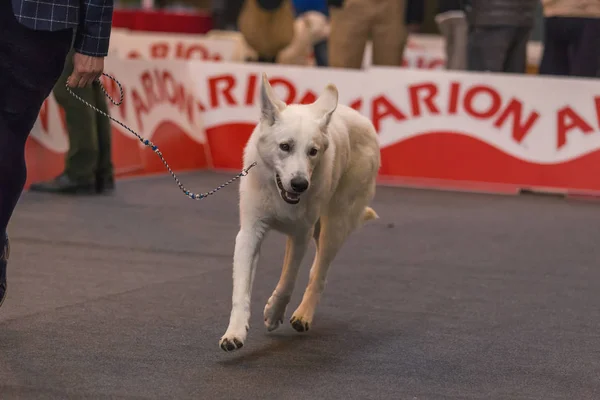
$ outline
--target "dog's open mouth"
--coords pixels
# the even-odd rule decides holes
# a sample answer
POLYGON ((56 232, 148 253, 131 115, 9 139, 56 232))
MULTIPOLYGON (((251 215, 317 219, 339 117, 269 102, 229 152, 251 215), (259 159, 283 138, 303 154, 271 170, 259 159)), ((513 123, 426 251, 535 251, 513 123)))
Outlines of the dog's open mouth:
POLYGON ((286 203, 291 204, 298 204, 300 200, 300 194, 286 191, 284 188, 280 178, 278 174, 276 174, 276 179, 277 185, 280 191, 280 194, 282 198, 286 203))

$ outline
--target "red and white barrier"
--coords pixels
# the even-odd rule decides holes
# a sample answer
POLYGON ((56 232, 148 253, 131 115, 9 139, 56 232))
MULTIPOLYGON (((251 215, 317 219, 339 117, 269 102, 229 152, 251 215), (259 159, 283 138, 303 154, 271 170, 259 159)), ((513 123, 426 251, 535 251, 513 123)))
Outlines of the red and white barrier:
MULTIPOLYGON (((203 168, 240 169, 243 148, 259 116, 260 73, 266 71, 277 94, 288 103, 311 103, 329 81, 338 86, 341 103, 352 106, 371 119, 379 132, 382 151, 381 180, 413 185, 426 185, 440 188, 490 190, 497 192, 515 192, 522 188, 558 191, 600 192, 600 104, 600 84, 598 80, 423 70, 414 69, 374 68, 361 71, 220 62, 124 60, 112 57, 106 60, 106 70, 123 84, 125 91, 124 105, 117 107, 111 106, 112 115, 158 145, 174 170, 203 168)), ((45 104, 28 146, 29 181, 43 179, 60 171, 67 146, 64 118, 51 97, 45 104)), ((117 170, 125 174, 161 172, 163 167, 157 156, 115 123, 113 145, 117 170)), ((116 87, 106 83, 116 98, 116 87)))
POLYGON ((168 33, 159 33, 128 31, 119 30, 116 36, 113 32, 111 37, 110 50, 114 54, 122 58, 162 59, 179 60, 233 61, 239 44, 235 40, 224 38, 215 38, 199 35, 168 33))
MULTIPOLYGON (((225 31, 211 31, 208 35, 173 33, 158 33, 126 30, 117 28, 112 30, 111 41, 111 53, 123 58, 166 59, 196 59, 214 61, 229 61, 242 62, 247 58, 256 58, 255 52, 248 46, 239 32, 225 31)), ((402 66, 419 69, 437 69, 441 70, 445 68, 445 51, 443 38, 439 35, 411 34, 406 45, 402 66)), ((541 57, 542 47, 539 42, 529 42, 527 52, 528 66, 534 69, 538 67, 541 57)), ((363 68, 371 68, 372 47, 369 41, 366 46, 363 61, 363 68)), ((314 65, 314 60, 310 58, 306 60, 306 65, 314 65)))

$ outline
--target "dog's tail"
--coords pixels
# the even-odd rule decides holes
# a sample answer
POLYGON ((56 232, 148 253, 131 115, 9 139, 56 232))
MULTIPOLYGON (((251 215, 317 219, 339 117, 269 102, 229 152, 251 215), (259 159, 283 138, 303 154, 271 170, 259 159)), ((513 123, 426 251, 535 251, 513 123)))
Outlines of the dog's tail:
POLYGON ((363 218, 363 222, 366 222, 370 220, 378 219, 379 217, 375 210, 370 207, 366 207, 364 210, 362 220, 363 218))

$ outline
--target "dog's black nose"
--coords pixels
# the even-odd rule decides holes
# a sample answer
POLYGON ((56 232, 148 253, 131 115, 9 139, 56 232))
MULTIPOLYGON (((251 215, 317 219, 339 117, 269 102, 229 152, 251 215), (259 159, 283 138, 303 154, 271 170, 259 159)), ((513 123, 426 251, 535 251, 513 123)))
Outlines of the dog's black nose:
POLYGON ((298 193, 304 192, 308 187, 309 183, 307 179, 300 177, 296 177, 291 180, 291 186, 294 191, 298 193))

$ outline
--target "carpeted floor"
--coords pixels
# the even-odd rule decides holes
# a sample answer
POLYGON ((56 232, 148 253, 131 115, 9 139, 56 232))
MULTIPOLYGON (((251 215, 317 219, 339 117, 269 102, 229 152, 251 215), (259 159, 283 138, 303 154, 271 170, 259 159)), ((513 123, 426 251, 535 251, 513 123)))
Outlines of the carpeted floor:
MULTIPOLYGON (((253 292, 251 328, 246 344, 238 353, 224 353, 217 345, 229 322, 232 254, 237 225, 237 184, 205 200, 193 202, 183 195, 169 176, 120 182, 113 196, 74 198, 25 193, 9 230, 13 241, 9 272, 9 296, 0 311, 0 399, 199 399, 203 400, 432 399, 600 399, 600 205, 538 197, 509 197, 379 188, 374 205, 381 219, 351 236, 335 262, 312 330, 298 335, 287 322, 277 332, 267 333, 262 324, 262 310, 280 275, 284 238, 274 233, 265 242, 253 292)), ((181 176, 185 185, 195 191, 207 191, 232 174, 196 173, 181 176)), ((314 248, 310 248, 287 317, 296 308, 305 286, 314 248)))

